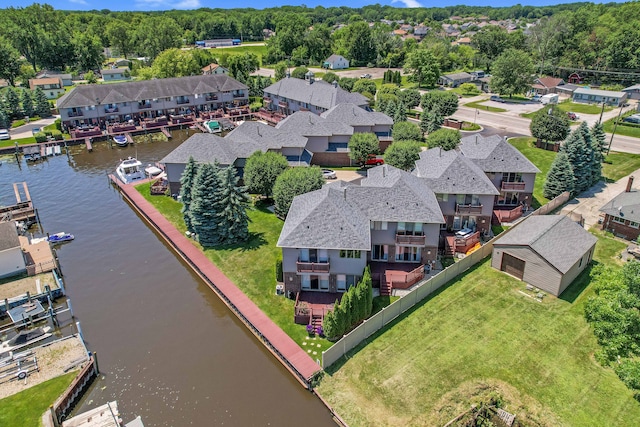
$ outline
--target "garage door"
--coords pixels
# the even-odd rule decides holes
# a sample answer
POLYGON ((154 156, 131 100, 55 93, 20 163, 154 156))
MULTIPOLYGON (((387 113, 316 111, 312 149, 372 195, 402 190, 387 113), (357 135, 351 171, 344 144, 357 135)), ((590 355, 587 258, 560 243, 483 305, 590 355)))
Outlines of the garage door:
POLYGON ((525 261, 517 258, 513 256, 506 253, 503 253, 501 270, 522 280, 524 272, 525 265, 525 261))

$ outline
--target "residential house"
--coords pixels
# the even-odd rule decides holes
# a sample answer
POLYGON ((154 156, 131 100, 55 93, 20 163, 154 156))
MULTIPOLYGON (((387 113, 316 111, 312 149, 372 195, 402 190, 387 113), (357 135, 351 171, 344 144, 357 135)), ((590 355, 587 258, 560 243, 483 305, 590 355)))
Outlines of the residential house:
POLYGON ((333 54, 327 58, 323 63, 323 67, 329 69, 336 70, 341 69, 345 69, 349 68, 349 61, 341 55, 333 54))
POLYGON ((569 75, 567 79, 567 82, 571 84, 580 84, 583 82, 583 78, 577 73, 574 72, 569 75))
POLYGON ((105 69, 100 71, 103 81, 106 82, 128 80, 131 78, 130 70, 127 66, 122 68, 117 68, 105 69))
POLYGON ((408 282, 392 280, 392 272, 412 272, 418 270, 420 274, 412 277, 414 282, 423 276, 424 265, 436 259, 439 229, 442 217, 433 193, 425 189, 420 179, 390 166, 384 165, 371 170, 361 186, 339 182, 325 185, 322 189, 294 197, 277 245, 283 251, 283 277, 286 292, 312 291, 321 292, 343 292, 358 282, 367 264, 371 264, 376 279, 383 281, 393 281, 395 287, 411 286, 408 282))
POLYGON ((567 83, 556 87, 556 93, 561 94, 567 95, 572 98, 573 96, 573 92, 581 86, 579 86, 571 83, 567 83))
POLYGON ((628 100, 629 99, 640 100, 640 84, 637 84, 632 86, 622 89, 623 92, 627 93, 628 100))
POLYGON ((439 77, 438 82, 439 85, 451 87, 457 87, 464 83, 470 82, 475 79, 471 74, 464 72, 456 73, 443 75, 439 77))
POLYGON ((628 96, 627 92, 611 91, 581 87, 573 91, 573 102, 582 103, 597 104, 604 103, 611 106, 620 106, 624 104, 628 96))
POLYGON ((315 80, 313 73, 309 72, 305 80, 289 77, 280 80, 264 89, 264 101, 268 110, 278 112, 285 115, 289 115, 299 111, 310 111, 316 114, 320 114, 341 103, 351 103, 363 108, 369 105, 368 98, 358 93, 351 93, 339 87, 336 82, 332 84, 315 80))
POLYGON ((268 39, 274 36, 276 32, 270 29, 266 28, 262 30, 264 39, 268 39))
MULTIPOLYGON (((458 148, 463 155, 477 165, 485 174, 499 192, 494 201, 494 210, 512 210, 518 207, 526 208, 532 206, 534 185, 536 174, 541 171, 518 150, 497 134, 485 138, 478 134, 462 138, 458 148)), ((510 221, 520 216, 522 209, 517 209, 514 215, 510 217, 510 221)), ((500 220, 501 212, 494 212, 500 220)))
POLYGON ((438 147, 421 152, 414 171, 417 176, 423 178, 428 188, 435 192, 444 218, 443 229, 453 232, 464 229, 486 233, 490 230, 494 204, 494 199, 501 194, 496 187, 479 166, 457 150, 445 151, 438 147))
POLYGON ((43 70, 36 74, 36 79, 49 78, 60 78, 62 82, 63 87, 73 86, 72 75, 68 73, 62 73, 54 71, 43 70))
POLYGON ((538 95, 545 95, 551 93, 557 93, 557 87, 565 84, 564 80, 560 78, 548 77, 540 77, 535 79, 531 87, 534 92, 538 95))
POLYGON ((64 86, 60 77, 46 77, 48 78, 29 79, 29 86, 31 90, 35 90, 37 87, 41 88, 48 100, 49 99, 56 99, 61 95, 65 93, 64 86))
POLYGON ((0 79, 0 88, 4 88, 9 86, 9 82, 5 79, 0 79))
POLYGON ((57 100, 57 105, 64 127, 71 127, 83 124, 101 124, 105 122, 124 122, 130 119, 136 120, 161 116, 176 115, 197 111, 206 111, 228 106, 248 105, 248 87, 229 76, 220 75, 205 75, 108 84, 80 85, 57 100))
POLYGON ((26 272, 26 263, 20 243, 16 226, 14 221, 7 221, 5 222, 0 222, 0 278, 16 275, 26 272))
POLYGON ((469 37, 462 37, 457 40, 457 44, 460 45, 467 45, 467 46, 471 45, 471 38, 469 37))
POLYGON ((112 64, 116 67, 129 67, 129 69, 131 65, 131 61, 127 59, 123 58, 119 58, 121 59, 114 60, 116 61, 112 64))
POLYGON ((503 271, 527 283, 553 295, 559 296, 591 262, 593 255, 597 238, 566 216, 560 215, 533 215, 528 217, 522 222, 512 232, 508 232, 494 242, 491 267, 503 271))
POLYGON ((236 39, 232 39, 220 39, 206 40, 196 41, 195 43, 197 47, 208 48, 225 47, 232 46, 240 44, 240 40, 236 39))
POLYGON ((392 31, 392 34, 396 36, 403 37, 407 35, 409 33, 406 31, 401 29, 397 29, 392 31))
POLYGON ((215 63, 212 63, 202 68, 202 74, 205 75, 224 74, 228 74, 228 70, 220 65, 215 63))
POLYGON ((625 191, 619 194, 604 205, 600 210, 604 215, 604 219, 602 223, 603 230, 609 231, 615 235, 626 239, 636 241, 640 235, 640 192, 636 189, 632 188, 634 177, 629 177, 625 191))
POLYGON ((420 24, 414 28, 414 30, 413 34, 420 39, 424 38, 428 33, 430 29, 430 28, 424 25, 425 24, 420 24))

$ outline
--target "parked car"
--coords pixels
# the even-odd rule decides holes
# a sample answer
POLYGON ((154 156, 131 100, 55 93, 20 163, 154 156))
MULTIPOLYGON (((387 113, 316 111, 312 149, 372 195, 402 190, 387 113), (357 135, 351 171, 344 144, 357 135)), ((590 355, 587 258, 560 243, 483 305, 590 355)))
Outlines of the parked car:
POLYGON ((640 114, 635 114, 637 115, 632 115, 624 118, 623 121, 624 122, 638 124, 640 124, 640 114))
POLYGON ((366 160, 365 163, 366 166, 375 166, 384 164, 384 160, 382 157, 371 154, 370 154, 366 160))
POLYGON ((334 170, 328 169, 322 169, 323 177, 326 179, 336 179, 337 177, 336 173, 334 170))
POLYGON ((364 73, 366 74, 363 74, 359 77, 368 79, 372 78, 372 75, 368 73, 364 73))
POLYGON ((640 260, 640 247, 636 246, 630 246, 627 248, 627 252, 631 255, 640 260))
POLYGON ((579 117, 576 113, 572 112, 567 112, 567 117, 571 120, 578 120, 579 118, 579 117))
POLYGON ((35 134, 40 132, 42 130, 38 127, 33 127, 32 130, 32 135, 36 135, 35 134))
POLYGON ((8 130, 6 129, 0 129, 0 140, 10 140, 11 138, 8 130))
POLYGON ((490 98, 491 101, 499 102, 503 103, 506 101, 499 96, 497 95, 492 95, 490 98))
POLYGON ((541 97, 540 95, 536 95, 532 97, 531 101, 534 102, 539 102, 541 101, 541 97))

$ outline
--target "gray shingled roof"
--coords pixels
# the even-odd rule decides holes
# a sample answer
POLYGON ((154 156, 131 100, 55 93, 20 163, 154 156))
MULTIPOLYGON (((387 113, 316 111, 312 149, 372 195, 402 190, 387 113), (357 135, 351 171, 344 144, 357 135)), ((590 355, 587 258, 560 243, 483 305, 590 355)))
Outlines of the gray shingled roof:
POLYGON ((573 94, 582 94, 599 96, 604 97, 610 97, 621 98, 627 95, 625 92, 617 91, 612 91, 580 87, 575 90, 573 94))
POLYGON ((469 158, 485 172, 509 172, 532 173, 538 173, 541 171, 519 151, 514 147, 498 135, 492 135, 486 138, 478 134, 462 138, 458 147, 465 157, 469 158))
POLYGON ((352 249, 371 250, 370 229, 370 221, 445 223, 434 193, 428 189, 420 179, 409 174, 387 165, 385 169, 378 167, 370 170, 370 178, 363 180, 364 186, 359 186, 342 183, 327 184, 322 189, 295 197, 291 206, 277 245, 281 247, 304 247, 326 249, 352 249))
POLYGON ((233 142, 225 139, 213 134, 203 133, 199 133, 193 135, 162 159, 159 163, 166 164, 186 164, 191 156, 197 163, 212 163, 216 160, 222 165, 231 165, 236 161, 237 157, 233 149, 233 142))
POLYGON ((609 215, 623 218, 630 221, 640 222, 640 191, 634 190, 628 192, 622 192, 604 205, 600 210, 602 212, 609 215))
POLYGON ((316 80, 311 84, 304 80, 290 77, 282 79, 270 86, 264 89, 265 97, 270 94, 327 109, 327 110, 338 104, 345 103, 351 103, 363 106, 368 104, 368 99, 362 95, 357 93, 350 93, 339 87, 334 87, 333 85, 320 80, 316 80))
POLYGON ((462 79, 473 78, 473 76, 471 74, 464 72, 460 73, 444 74, 446 75, 442 76, 452 80, 458 80, 462 79))
POLYGON ((381 112, 368 111, 353 103, 341 103, 322 113, 321 116, 332 122, 340 122, 352 126, 364 126, 387 125, 393 125, 393 119, 381 112))
POLYGON ((516 229, 506 234, 495 242, 493 246, 529 246, 559 271, 564 274, 596 243, 597 238, 566 216, 560 215, 532 215, 518 225, 516 229))
POLYGON ((298 111, 278 123, 275 127, 283 131, 292 132, 308 137, 315 136, 351 135, 355 132, 352 127, 341 122, 331 121, 315 114, 310 112, 298 111))
POLYGON ((302 148, 306 146, 307 142, 307 138, 298 133, 284 131, 260 122, 254 121, 246 121, 231 131, 224 139, 233 141, 237 147, 236 153, 240 157, 248 157, 259 148, 265 151, 269 149, 275 149, 279 150, 283 147, 295 147, 302 148), (248 144, 252 146, 244 148, 243 144, 248 144), (246 156, 241 154, 249 154, 246 156))
POLYGON ((127 66, 127 68, 104 69, 99 72, 103 75, 115 74, 119 74, 130 71, 127 66))
POLYGON ((20 247, 20 243, 16 227, 14 221, 9 221, 7 222, 0 222, 0 251, 11 249, 18 247, 20 247))
POLYGON ((342 57, 344 60, 344 57, 340 55, 334 54, 330 55, 324 62, 332 62, 338 60, 340 60, 342 57))
POLYGON ((438 148, 433 148, 420 153, 420 158, 416 163, 415 175, 426 180, 427 184, 435 193, 452 194, 498 195, 499 193, 495 186, 477 165, 456 150, 445 151, 438 148))
POLYGON ((175 78, 159 79, 108 84, 79 85, 69 92, 58 99, 57 104, 58 108, 66 108, 92 106, 98 103, 102 104, 128 102, 135 102, 143 100, 199 94, 224 92, 247 89, 247 86, 224 74, 216 75, 203 75, 175 78))

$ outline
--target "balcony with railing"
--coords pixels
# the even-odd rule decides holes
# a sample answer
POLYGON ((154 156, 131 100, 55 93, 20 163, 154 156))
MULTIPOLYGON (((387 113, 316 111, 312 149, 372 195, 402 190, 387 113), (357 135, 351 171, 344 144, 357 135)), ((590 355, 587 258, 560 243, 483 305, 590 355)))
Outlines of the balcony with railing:
POLYGON ((501 186, 501 190, 506 191, 524 191, 526 186, 526 183, 521 181, 517 181, 513 182, 502 181, 501 186))
POLYGON ((189 104, 190 102, 191 101, 187 98, 177 98, 176 101, 177 104, 180 105, 185 104, 189 104))
POLYGON ((284 101, 279 101, 278 105, 283 108, 288 108, 289 105, 288 102, 284 101))
POLYGON ((296 263, 298 273, 328 273, 330 269, 330 264, 328 259, 325 261, 302 261, 298 260, 296 263))
POLYGON ((116 106, 110 106, 112 107, 105 106, 105 112, 108 113, 114 113, 119 111, 118 107, 116 106))
POLYGON ((239 93, 234 93, 233 96, 235 98, 241 98, 245 97, 245 94, 241 92, 239 93))
POLYGON ((67 116, 70 117, 76 117, 83 116, 83 112, 80 110, 72 111, 74 110, 68 110, 68 112, 67 116))
POLYGON ((272 103, 272 99, 269 97, 264 97, 264 101, 267 105, 268 104, 272 103))
POLYGON ((425 246, 425 239, 426 239, 424 235, 414 235, 397 233, 396 236, 396 244, 400 245, 419 246, 425 246))
POLYGON ((205 97, 206 101, 213 101, 218 100, 218 95, 216 94, 210 94, 205 97))
POLYGON ((476 215, 481 214, 482 214, 483 205, 481 204, 476 205, 472 204, 456 204, 456 214, 476 215))
POLYGON ((152 108, 152 107, 151 103, 138 103, 138 110, 148 109, 152 108))

